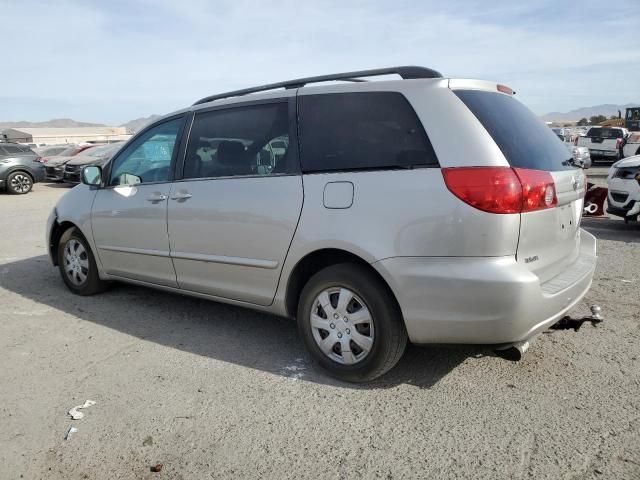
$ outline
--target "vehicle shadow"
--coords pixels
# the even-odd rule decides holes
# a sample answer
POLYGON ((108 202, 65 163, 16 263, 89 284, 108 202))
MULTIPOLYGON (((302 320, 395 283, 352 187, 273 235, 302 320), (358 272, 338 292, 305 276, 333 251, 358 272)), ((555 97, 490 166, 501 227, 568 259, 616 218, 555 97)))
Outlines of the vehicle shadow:
POLYGON ((126 284, 115 284, 105 293, 90 297, 80 297, 69 292, 60 278, 57 268, 52 267, 47 256, 43 255, 0 265, 0 287, 44 305, 69 314, 84 321, 92 322, 144 340, 192 353, 290 378, 352 389, 371 389, 388 388, 401 384, 408 384, 428 389, 468 358, 494 355, 489 347, 475 346, 447 346, 409 347, 399 364, 387 374, 372 382, 364 384, 351 384, 332 379, 312 365, 311 360, 298 336, 295 321, 238 307, 126 284))
POLYGON ((581 226, 599 239, 625 242, 630 243, 640 243, 640 222, 632 222, 626 223, 621 219, 615 219, 608 217, 582 217, 581 226))
POLYGON ((64 182, 41 182, 41 185, 51 188, 57 189, 60 188, 69 188, 75 186, 75 185, 64 182))

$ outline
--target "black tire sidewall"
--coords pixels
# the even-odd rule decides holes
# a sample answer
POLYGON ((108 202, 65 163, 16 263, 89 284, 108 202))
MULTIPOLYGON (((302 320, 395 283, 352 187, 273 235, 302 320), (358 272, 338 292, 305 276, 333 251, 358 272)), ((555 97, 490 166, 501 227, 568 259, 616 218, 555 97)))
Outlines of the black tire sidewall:
POLYGON ((297 316, 298 330, 306 346, 316 363, 330 374, 342 380, 354 382, 368 381, 382 374, 395 364, 387 365, 395 350, 400 348, 403 352, 406 342, 406 333, 401 314, 395 300, 384 284, 364 267, 357 264, 339 264, 324 269, 312 276, 303 289, 300 298, 297 316), (312 307, 317 296, 324 290, 333 287, 342 287, 350 289, 365 303, 372 317, 375 330, 373 348, 365 359, 354 365, 344 365, 331 360, 321 351, 314 338, 309 320, 312 307))
POLYGON ((100 279, 98 274, 96 262, 90 246, 82 234, 75 228, 70 228, 62 234, 58 246, 58 264, 61 275, 66 285, 73 293, 84 296, 88 295, 92 295, 101 291, 105 288, 105 282, 100 279), (64 269, 64 250, 68 242, 73 239, 81 243, 87 253, 89 264, 89 270, 86 281, 80 286, 76 285, 70 281, 64 269))
POLYGON ((16 195, 26 194, 30 192, 33 188, 33 183, 34 185, 33 179, 28 173, 21 171, 15 171, 10 173, 7 177, 6 182, 6 188, 9 193, 16 195), (30 179, 30 185, 29 189, 25 192, 18 192, 13 189, 11 185, 12 178, 18 175, 24 175, 30 179))

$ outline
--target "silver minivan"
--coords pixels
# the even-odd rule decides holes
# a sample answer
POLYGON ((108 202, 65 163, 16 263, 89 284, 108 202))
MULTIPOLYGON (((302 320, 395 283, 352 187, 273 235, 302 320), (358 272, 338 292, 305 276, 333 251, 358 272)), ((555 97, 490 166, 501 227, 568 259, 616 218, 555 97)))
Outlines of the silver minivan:
POLYGON ((297 319, 300 335, 316 362, 333 376, 350 381, 368 381, 386 372, 399 361, 407 344, 462 343, 509 345, 528 341, 564 316, 589 290, 596 263, 596 239, 580 228, 586 177, 550 129, 514 98, 511 88, 493 82, 443 78, 437 71, 420 67, 398 67, 301 79, 210 96, 152 123, 134 137, 102 168, 93 165, 82 170, 82 184, 68 192, 51 212, 47 228, 50 255, 70 290, 81 295, 96 294, 111 281, 122 281, 252 308, 297 319), (374 76, 399 74, 400 80, 368 81, 374 76))

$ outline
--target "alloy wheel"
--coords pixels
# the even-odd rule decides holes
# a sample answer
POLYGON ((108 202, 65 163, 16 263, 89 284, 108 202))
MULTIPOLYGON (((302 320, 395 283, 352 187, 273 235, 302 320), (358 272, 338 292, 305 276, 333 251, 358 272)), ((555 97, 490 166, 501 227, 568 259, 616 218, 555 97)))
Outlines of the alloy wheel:
POLYGON ((11 180, 11 187, 15 192, 20 193, 24 193, 28 192, 31 188, 32 184, 31 179, 28 175, 20 173, 13 176, 11 180))

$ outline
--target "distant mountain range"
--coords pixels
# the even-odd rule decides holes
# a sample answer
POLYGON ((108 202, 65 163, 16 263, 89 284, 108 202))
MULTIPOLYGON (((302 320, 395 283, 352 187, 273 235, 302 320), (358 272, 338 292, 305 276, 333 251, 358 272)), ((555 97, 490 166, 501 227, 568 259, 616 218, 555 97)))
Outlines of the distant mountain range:
MULTIPOLYGON (((64 128, 87 127, 103 127, 108 125, 103 124, 86 122, 81 122, 70 119, 53 119, 48 121, 36 122, 21 121, 15 122, 0 122, 0 129, 11 128, 39 128, 64 128)), ((119 126, 125 127, 134 133, 152 121, 160 117, 160 115, 153 114, 147 117, 138 118, 125 123, 119 126)))
MULTIPOLYGON (((550 112, 540 117, 543 121, 554 122, 564 122, 577 121, 583 118, 589 118, 595 115, 605 115, 608 117, 618 114, 619 109, 623 116, 626 108, 640 106, 638 103, 629 103, 624 105, 606 104, 580 108, 566 112, 550 112)), ((77 127, 108 126, 104 124, 84 122, 79 122, 72 119, 53 119, 48 121, 38 122, 19 121, 17 122, 0 122, 0 129, 8 128, 31 127, 57 127, 70 128, 77 127)), ((152 115, 135 119, 118 126, 127 127, 133 134, 149 123, 161 116, 153 113, 152 115)))
POLYGON ((151 122, 161 117, 161 115, 153 114, 151 116, 138 118, 127 122, 121 126, 125 127, 134 133, 138 131, 151 122))
POLYGON ((624 118, 626 108, 640 106, 638 103, 630 103, 625 105, 605 104, 588 107, 584 107, 569 111, 570 112, 551 112, 541 116, 541 119, 545 121, 557 122, 570 121, 577 121, 583 118, 589 119, 591 116, 604 115, 608 118, 613 115, 618 115, 618 109, 624 118))
POLYGON ((17 128, 21 127, 26 128, 36 128, 40 127, 47 128, 65 128, 82 127, 107 126, 103 124, 84 122, 80 122, 70 119, 53 119, 48 121, 38 122, 19 121, 17 122, 0 122, 0 129, 9 128, 17 128))

